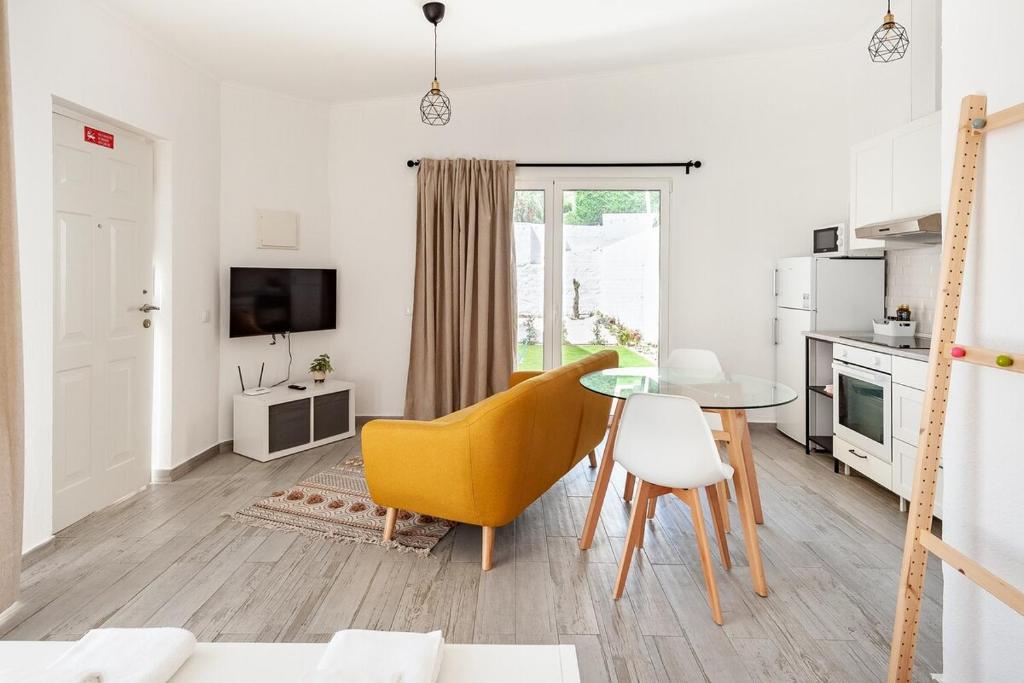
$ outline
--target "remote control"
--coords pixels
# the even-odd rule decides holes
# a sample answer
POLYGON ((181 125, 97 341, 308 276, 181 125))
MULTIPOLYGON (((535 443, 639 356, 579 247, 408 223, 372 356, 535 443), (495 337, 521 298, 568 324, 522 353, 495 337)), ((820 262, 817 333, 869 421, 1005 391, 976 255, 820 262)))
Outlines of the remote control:
POLYGON ((289 387, 288 388, 296 390, 305 390, 308 388, 307 387, 300 385, 296 384, 292 384, 287 386, 289 387))

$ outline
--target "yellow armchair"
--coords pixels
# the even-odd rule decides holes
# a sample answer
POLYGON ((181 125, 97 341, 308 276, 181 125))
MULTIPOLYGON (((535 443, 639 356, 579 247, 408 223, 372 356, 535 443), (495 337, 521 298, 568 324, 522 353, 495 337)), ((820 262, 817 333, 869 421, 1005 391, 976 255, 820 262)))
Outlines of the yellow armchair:
POLYGON ((579 378, 588 372, 618 366, 618 357, 614 351, 605 351, 546 373, 515 372, 510 379, 510 388, 466 409, 433 421, 373 420, 363 428, 362 441, 366 478, 373 500, 388 509, 384 539, 391 540, 399 508, 483 527, 483 569, 490 569, 495 527, 508 524, 569 470, 603 440, 611 399, 586 391, 579 383, 579 378))

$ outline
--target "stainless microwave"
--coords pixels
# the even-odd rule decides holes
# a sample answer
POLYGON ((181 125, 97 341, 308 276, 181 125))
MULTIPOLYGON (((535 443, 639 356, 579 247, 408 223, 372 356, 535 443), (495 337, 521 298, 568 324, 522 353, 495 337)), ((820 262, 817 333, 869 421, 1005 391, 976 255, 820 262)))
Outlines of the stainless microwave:
POLYGON ((813 252, 814 256, 831 257, 845 257, 849 255, 849 248, 847 228, 845 224, 839 223, 818 228, 813 230, 813 252))

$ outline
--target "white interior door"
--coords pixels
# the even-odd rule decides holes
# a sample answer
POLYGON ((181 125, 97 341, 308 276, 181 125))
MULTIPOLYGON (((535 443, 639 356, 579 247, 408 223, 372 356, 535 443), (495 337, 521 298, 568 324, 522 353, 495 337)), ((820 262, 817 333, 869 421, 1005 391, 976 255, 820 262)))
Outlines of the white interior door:
POLYGON ((153 315, 140 310, 153 297, 153 153, 151 143, 140 136, 100 123, 53 113, 54 141, 55 279, 54 362, 54 445, 53 456, 54 532, 146 486, 150 480, 153 340, 149 325, 153 315))

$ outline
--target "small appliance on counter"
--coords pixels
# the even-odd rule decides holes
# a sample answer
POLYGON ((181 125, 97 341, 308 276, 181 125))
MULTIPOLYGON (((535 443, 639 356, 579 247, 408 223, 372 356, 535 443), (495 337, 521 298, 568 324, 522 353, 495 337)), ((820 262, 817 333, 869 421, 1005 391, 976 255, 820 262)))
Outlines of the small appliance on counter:
POLYGON ((917 321, 903 320, 888 319, 880 321, 873 319, 873 330, 875 335, 894 337, 912 337, 916 335, 917 331, 917 321))
POLYGON ((847 257, 849 254, 847 225, 841 223, 813 229, 813 255, 823 257, 847 257))

